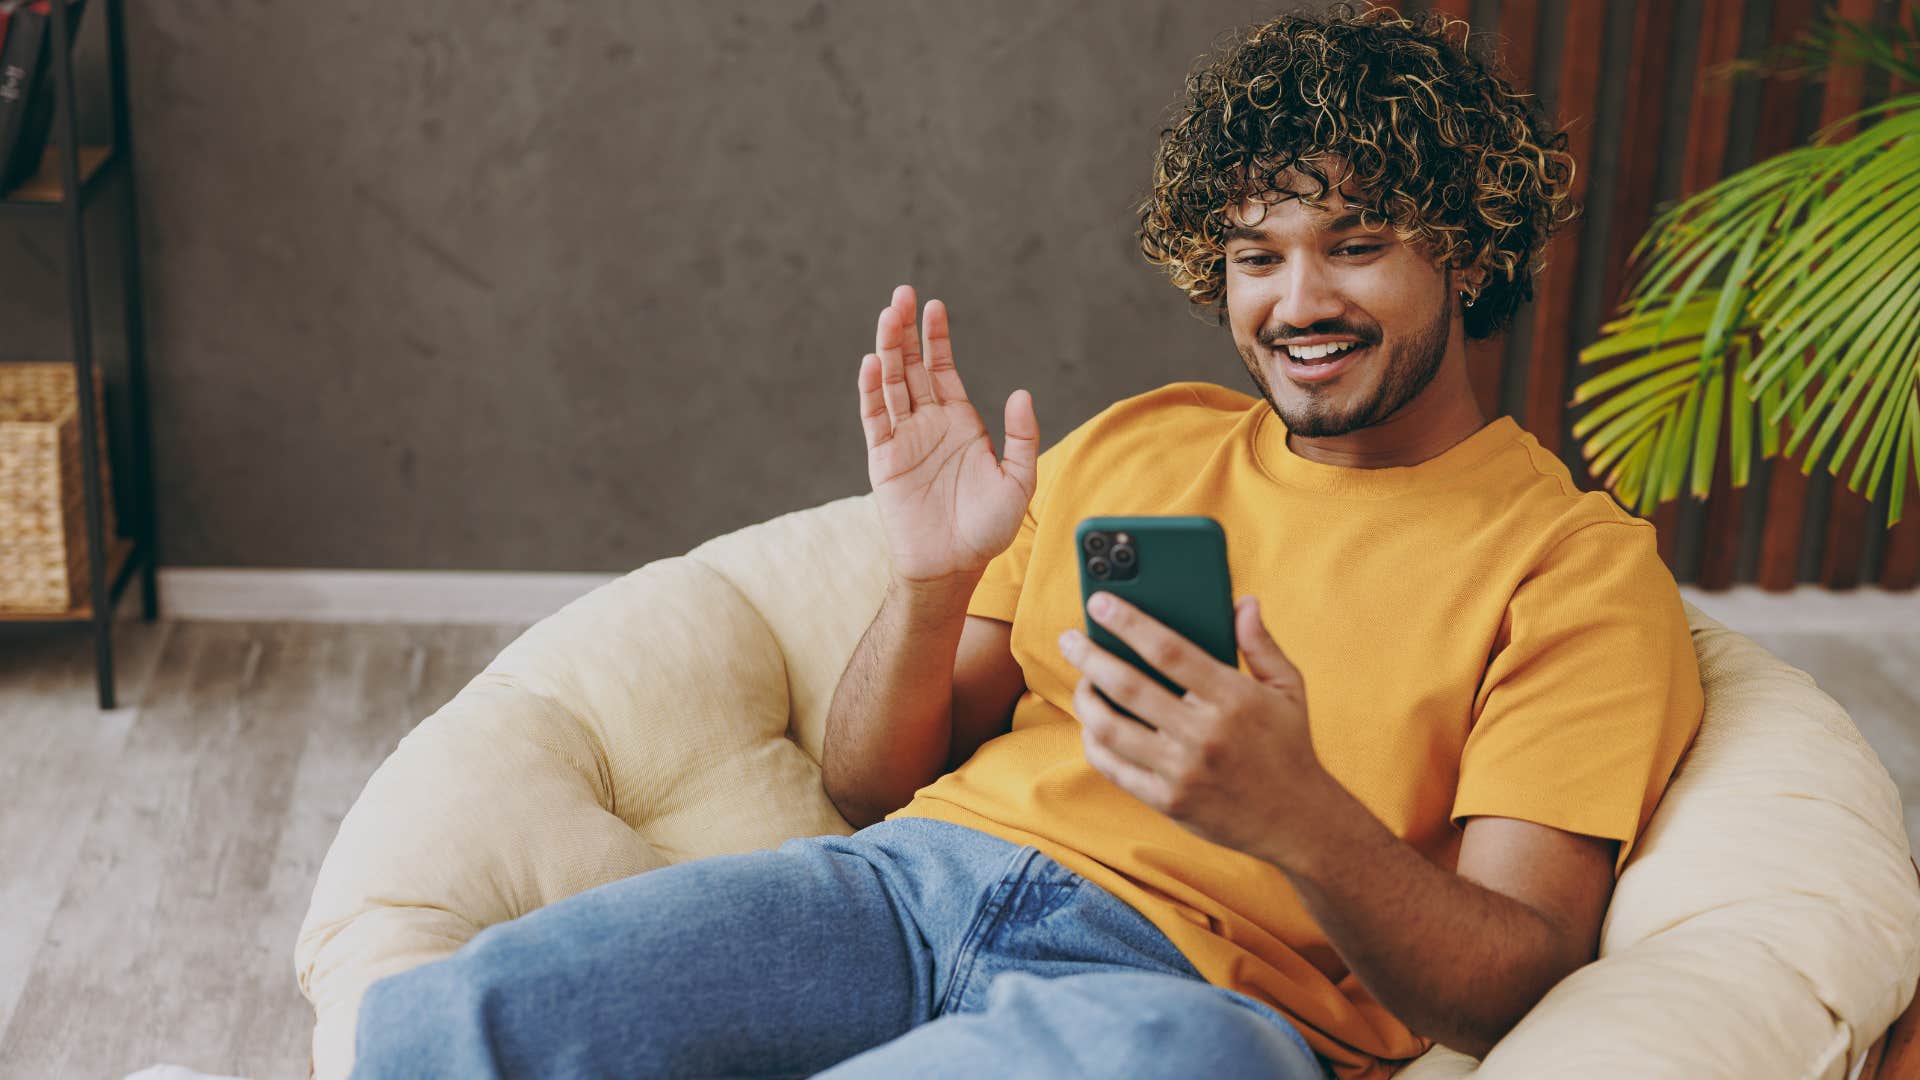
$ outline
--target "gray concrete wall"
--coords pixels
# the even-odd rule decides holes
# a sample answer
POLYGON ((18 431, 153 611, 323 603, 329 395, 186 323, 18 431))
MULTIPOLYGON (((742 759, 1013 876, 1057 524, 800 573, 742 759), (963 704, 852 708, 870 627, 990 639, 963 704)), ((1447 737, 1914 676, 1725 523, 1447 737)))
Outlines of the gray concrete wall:
MULTIPOLYGON (((1146 188, 1160 117, 1215 34, 1278 9, 1252 0, 1191 2, 572 2, 135 2, 128 4, 162 564, 184 566, 623 570, 789 510, 868 490, 854 376, 892 286, 904 280, 950 304, 960 368, 998 445, 1005 397, 1019 385, 1032 390, 1047 444, 1115 398, 1183 377, 1247 386, 1226 333, 1188 315, 1184 299, 1133 249, 1131 204, 1146 188)), ((0 221, 0 357, 67 355, 56 226, 0 221)), ((113 377, 123 370, 113 296, 113 214, 100 214, 94 236, 102 344, 113 377)), ((101 3, 82 29, 82 77, 100 79, 101 3)), ((86 126, 104 132, 104 100, 91 93, 86 126)))

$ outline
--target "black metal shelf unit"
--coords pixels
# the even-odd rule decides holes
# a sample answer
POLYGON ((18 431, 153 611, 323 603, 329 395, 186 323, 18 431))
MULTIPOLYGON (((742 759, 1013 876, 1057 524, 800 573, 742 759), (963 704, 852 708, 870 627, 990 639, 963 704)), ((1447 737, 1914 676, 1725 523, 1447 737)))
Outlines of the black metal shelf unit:
POLYGON ((49 52, 56 109, 51 145, 39 175, 0 200, 0 215, 60 218, 66 235, 68 312, 71 338, 71 362, 75 364, 91 596, 86 607, 55 614, 0 614, 0 621, 90 622, 94 647, 98 698, 101 709, 115 708, 112 635, 114 611, 122 591, 136 568, 141 576, 143 620, 157 619, 156 542, 139 265, 133 137, 129 117, 123 0, 104 0, 113 140, 108 147, 81 147, 72 54, 74 22, 66 0, 51 3, 49 52), (120 243, 131 435, 129 482, 132 532, 130 548, 117 537, 103 537, 104 514, 97 431, 105 419, 95 410, 92 316, 85 234, 85 211, 116 178, 119 192, 120 243))

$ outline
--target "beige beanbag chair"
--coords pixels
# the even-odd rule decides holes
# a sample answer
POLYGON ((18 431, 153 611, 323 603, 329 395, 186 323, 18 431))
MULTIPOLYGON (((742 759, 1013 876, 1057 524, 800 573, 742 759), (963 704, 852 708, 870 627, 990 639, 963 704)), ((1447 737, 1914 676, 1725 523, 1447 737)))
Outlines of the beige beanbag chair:
MULTIPOLYGON (((294 952, 298 983, 317 1011, 312 1061, 323 1080, 347 1076, 352 1064, 356 1011, 365 988, 384 976, 452 953, 481 929, 599 884, 689 858, 772 847, 792 836, 850 832, 818 781, 825 717, 839 675, 882 600, 889 562, 871 494, 779 516, 647 565, 586 595, 526 631, 455 697, 399 742, 346 816, 322 867, 294 952)), ((1438 1046, 1399 1073, 1408 1080, 1444 1078, 1846 1077, 1912 998, 1920 971, 1920 898, 1895 785, 1841 707, 1804 674, 1687 603, 1707 701, 1702 727, 1615 889, 1597 960, 1563 981, 1481 1062, 1438 1046)))

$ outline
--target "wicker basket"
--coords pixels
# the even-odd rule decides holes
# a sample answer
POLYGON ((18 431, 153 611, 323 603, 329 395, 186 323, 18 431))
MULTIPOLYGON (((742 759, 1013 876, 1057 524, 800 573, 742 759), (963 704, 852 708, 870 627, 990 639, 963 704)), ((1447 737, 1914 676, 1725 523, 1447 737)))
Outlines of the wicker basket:
MULTIPOLYGON (((75 367, 68 363, 8 363, 0 363, 0 612, 61 613, 90 605, 91 599, 75 367)), ((96 365, 94 387, 104 517, 103 528, 110 552, 117 534, 105 433, 104 381, 96 365)))

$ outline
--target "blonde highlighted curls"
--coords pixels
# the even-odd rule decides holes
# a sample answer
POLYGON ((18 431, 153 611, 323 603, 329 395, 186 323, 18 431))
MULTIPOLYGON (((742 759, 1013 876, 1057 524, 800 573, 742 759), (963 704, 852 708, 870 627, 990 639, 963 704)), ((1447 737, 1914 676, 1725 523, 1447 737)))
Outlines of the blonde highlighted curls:
POLYGON ((1570 196, 1575 163, 1535 95, 1516 92, 1508 79, 1466 49, 1467 23, 1432 11, 1411 19, 1383 6, 1354 16, 1351 5, 1338 2, 1324 19, 1290 13, 1260 24, 1190 74, 1175 125, 1162 130, 1151 193, 1138 205, 1140 251, 1219 324, 1226 322, 1224 239, 1229 210, 1254 195, 1274 192, 1279 175, 1292 168, 1316 186, 1298 196, 1305 205, 1324 210, 1326 196, 1353 181, 1366 227, 1390 227, 1402 241, 1455 269, 1482 265, 1485 284, 1463 310, 1466 337, 1489 338, 1507 328, 1520 304, 1531 299, 1541 254, 1552 233, 1579 213, 1570 196), (1330 178, 1322 162, 1342 161, 1341 176, 1330 178))

